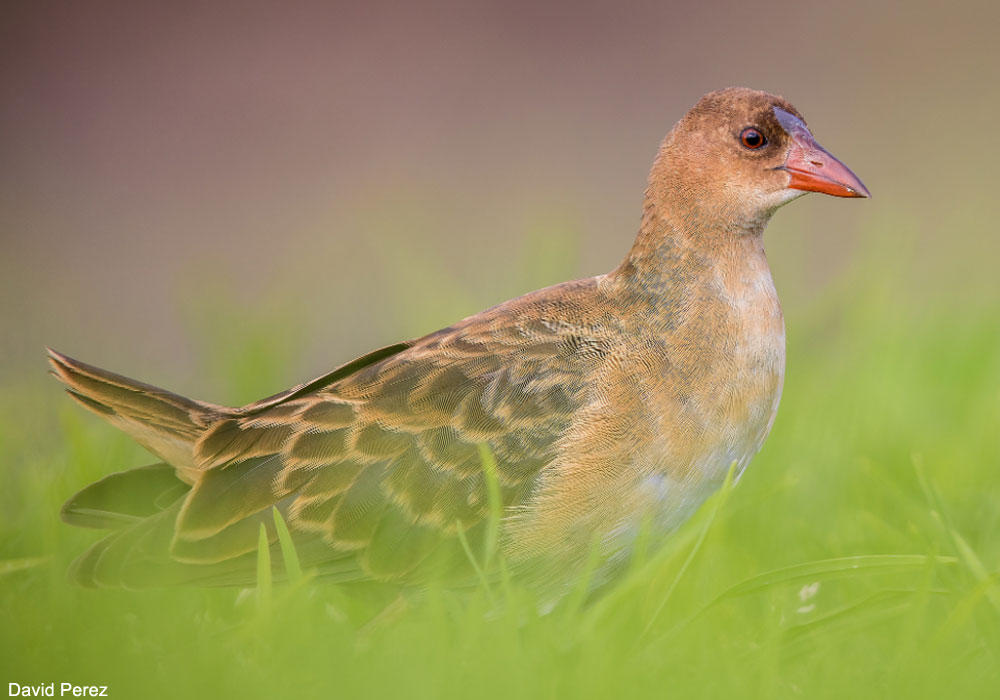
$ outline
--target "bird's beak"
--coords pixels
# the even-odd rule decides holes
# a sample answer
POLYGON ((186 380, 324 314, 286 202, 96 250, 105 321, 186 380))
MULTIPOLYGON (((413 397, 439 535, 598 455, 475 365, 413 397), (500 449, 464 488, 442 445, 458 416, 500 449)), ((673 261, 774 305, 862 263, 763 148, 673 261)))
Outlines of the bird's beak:
POLYGON ((785 163, 775 169, 787 171, 790 175, 789 188, 807 191, 812 191, 842 197, 870 197, 869 191, 856 175, 845 165, 829 153, 818 144, 803 121, 789 112, 778 107, 772 108, 778 121, 790 136, 791 144, 785 163))

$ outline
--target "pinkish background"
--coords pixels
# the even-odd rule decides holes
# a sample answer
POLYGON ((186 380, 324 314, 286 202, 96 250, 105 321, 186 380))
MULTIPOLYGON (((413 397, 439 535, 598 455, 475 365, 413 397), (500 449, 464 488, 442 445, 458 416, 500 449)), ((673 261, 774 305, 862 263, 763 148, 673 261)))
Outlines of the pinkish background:
POLYGON ((767 234, 768 251, 790 324, 859 273, 900 276, 890 291, 901 308, 941 299, 960 305, 971 295, 1000 297, 996 280, 1000 45, 995 34, 1000 13, 994 4, 885 2, 507 3, 6 3, 0 25, 0 356, 0 386, 44 381, 43 345, 199 398, 235 404, 309 378, 375 346, 427 332, 502 300, 550 283, 607 271, 624 255, 636 231, 645 176, 662 135, 704 92, 736 83, 780 93, 802 110, 819 141, 858 172, 875 196, 862 203, 812 195, 778 213, 767 234), (220 368, 248 345, 277 359, 258 387, 235 387, 220 378, 220 368))

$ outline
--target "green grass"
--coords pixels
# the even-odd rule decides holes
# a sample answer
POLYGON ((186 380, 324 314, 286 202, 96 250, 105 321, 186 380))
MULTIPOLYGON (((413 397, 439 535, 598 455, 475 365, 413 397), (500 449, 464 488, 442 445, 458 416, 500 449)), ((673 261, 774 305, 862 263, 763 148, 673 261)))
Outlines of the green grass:
POLYGON ((117 698, 238 697, 425 698, 638 697, 834 698, 995 697, 1000 677, 1000 308, 993 303, 903 305, 887 282, 839 290, 789 319, 789 362, 784 400, 771 436, 740 482, 726 487, 660 551, 639 552, 624 578, 588 599, 585 583, 545 615, 517 581, 485 582, 469 594, 434 589, 398 600, 380 612, 377 592, 324 585, 299 570, 294 548, 282 538, 282 559, 292 582, 272 583, 264 568, 257 590, 88 591, 65 582, 66 567, 94 536, 59 523, 57 510, 68 494, 103 474, 148 460, 141 450, 58 395, 55 387, 30 381, 5 393, 0 408, 0 679, 4 682, 102 684, 117 698))

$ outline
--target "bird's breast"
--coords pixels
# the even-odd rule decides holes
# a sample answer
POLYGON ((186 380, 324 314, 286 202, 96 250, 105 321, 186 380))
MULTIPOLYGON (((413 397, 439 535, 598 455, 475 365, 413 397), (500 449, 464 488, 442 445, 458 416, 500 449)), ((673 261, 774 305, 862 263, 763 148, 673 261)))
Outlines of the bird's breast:
POLYGON ((766 261, 744 261, 707 278, 689 281, 684 295, 658 307, 644 298, 619 309, 622 342, 591 377, 590 393, 559 442, 556 457, 541 474, 530 499, 508 524, 511 555, 522 559, 540 553, 563 562, 583 559, 597 534, 615 557, 626 557, 635 536, 650 524, 655 532, 667 533, 688 518, 721 483, 734 461, 741 470, 761 446, 776 413, 784 372, 784 328, 781 310, 766 261))
POLYGON ((651 406, 659 428, 650 461, 654 471, 686 484, 703 484, 712 489, 719 484, 734 461, 740 472, 762 445, 776 414, 783 382, 785 359, 785 337, 782 311, 762 249, 758 255, 743 256, 715 267, 714 274, 700 284, 678 326, 668 331, 664 345, 662 390, 651 406))
POLYGON ((762 256, 752 260, 737 274, 723 282, 720 300, 729 307, 734 338, 727 348, 728 356, 721 357, 721 366, 725 368, 719 382, 719 399, 714 407, 724 429, 722 437, 733 445, 740 470, 759 449, 775 418, 782 388, 785 364, 785 333, 782 311, 766 260, 762 256))

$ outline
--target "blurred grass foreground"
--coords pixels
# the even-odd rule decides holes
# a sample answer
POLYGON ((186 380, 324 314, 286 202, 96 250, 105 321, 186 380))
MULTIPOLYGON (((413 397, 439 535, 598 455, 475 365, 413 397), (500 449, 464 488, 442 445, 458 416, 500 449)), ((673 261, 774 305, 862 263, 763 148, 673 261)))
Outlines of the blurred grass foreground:
POLYGON ((0 401, 0 500, 0 662, 3 681, 28 686, 47 684, 107 685, 109 698, 235 697, 426 698, 639 697, 837 698, 995 697, 1000 683, 1000 465, 997 430, 1000 425, 1000 309, 993 300, 956 306, 932 300, 901 309, 889 292, 895 281, 868 274, 864 284, 842 284, 788 319, 789 362, 784 399, 772 435, 739 484, 724 489, 660 551, 638 554, 625 578, 588 599, 585 584, 545 613, 516 581, 462 593, 431 589, 381 610, 374 591, 348 589, 299 578, 283 585, 262 574, 254 591, 179 589, 137 592, 76 589, 65 580, 68 564, 94 537, 58 522, 58 507, 76 489, 109 472, 141 464, 146 456, 124 437, 51 391, 13 390, 0 401))

